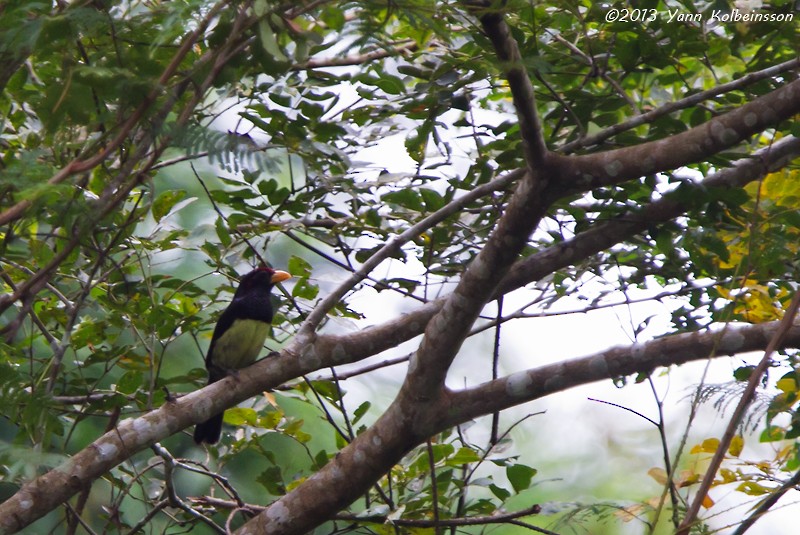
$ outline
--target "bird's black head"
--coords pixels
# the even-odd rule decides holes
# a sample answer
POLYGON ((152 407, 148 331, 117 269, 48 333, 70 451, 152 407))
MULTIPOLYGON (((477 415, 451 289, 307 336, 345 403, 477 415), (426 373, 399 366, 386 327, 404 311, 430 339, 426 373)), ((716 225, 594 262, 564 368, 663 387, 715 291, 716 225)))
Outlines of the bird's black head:
POLYGON ((266 267, 262 267, 254 270, 248 273, 241 278, 239 285, 235 293, 234 298, 238 297, 255 289, 262 289, 268 291, 277 283, 288 279, 293 276, 287 272, 276 270, 266 267))

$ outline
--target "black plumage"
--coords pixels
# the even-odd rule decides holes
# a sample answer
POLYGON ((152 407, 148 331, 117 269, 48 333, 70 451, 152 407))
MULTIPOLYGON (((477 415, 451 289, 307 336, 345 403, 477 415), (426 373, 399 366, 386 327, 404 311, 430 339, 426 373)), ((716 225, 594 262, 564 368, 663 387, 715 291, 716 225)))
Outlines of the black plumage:
MULTIPOLYGON (((263 347, 273 316, 271 300, 271 290, 275 284, 291 277, 289 273, 268 268, 259 268, 243 276, 230 304, 218 319, 206 357, 206 365, 209 375, 209 384, 222 379, 232 371, 247 367, 256 360, 263 347)), ((196 443, 216 443, 220 437, 224 411, 195 426, 194 439, 196 443)))

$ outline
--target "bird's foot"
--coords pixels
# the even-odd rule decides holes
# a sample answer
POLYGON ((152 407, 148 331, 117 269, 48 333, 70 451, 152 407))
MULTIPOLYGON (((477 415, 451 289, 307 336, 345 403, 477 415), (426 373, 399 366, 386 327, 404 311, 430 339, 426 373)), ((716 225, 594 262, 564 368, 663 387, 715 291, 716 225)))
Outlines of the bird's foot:
POLYGON ((234 378, 238 380, 240 377, 239 369, 227 368, 225 368, 224 371, 226 375, 234 378))
POLYGON ((234 368, 229 368, 220 366, 215 364, 211 370, 210 368, 210 376, 213 378, 212 381, 216 381, 221 380, 229 376, 234 377, 238 379, 239 375, 239 370, 234 368))

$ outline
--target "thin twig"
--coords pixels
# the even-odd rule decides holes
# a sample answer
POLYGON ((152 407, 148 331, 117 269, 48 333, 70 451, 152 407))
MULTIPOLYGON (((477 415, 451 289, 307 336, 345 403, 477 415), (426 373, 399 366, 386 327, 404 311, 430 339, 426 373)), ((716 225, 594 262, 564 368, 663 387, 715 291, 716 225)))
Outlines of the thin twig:
POLYGON ((450 216, 457 213, 469 204, 492 192, 506 187, 523 176, 524 171, 520 170, 509 173, 497 178, 486 184, 477 187, 433 213, 423 219, 402 233, 391 238, 382 248, 377 251, 356 271, 316 306, 300 329, 300 333, 309 334, 317 328, 327 314, 344 296, 348 292, 364 279, 381 263, 399 250, 401 246, 450 216))
POLYGON ((701 506, 713 482, 717 472, 727 452, 741 422, 748 406, 752 400, 764 374, 771 363, 771 355, 778 348, 793 324, 794 319, 800 306, 800 292, 796 292, 793 297, 775 333, 770 340, 761 360, 750 375, 747 385, 722 437, 705 475, 676 535, 688 535, 690 528, 695 521, 701 506))
POLYGON ((429 438, 426 442, 426 448, 428 459, 431 484, 431 496, 433 511, 433 518, 435 529, 435 533, 438 535, 440 526, 439 501, 435 462, 432 440, 429 438))
POLYGON ((779 488, 774 491, 760 504, 752 512, 737 528, 731 535, 743 535, 751 526, 771 509, 779 500, 784 495, 789 491, 795 489, 800 483, 800 470, 789 479, 782 484, 779 488))
POLYGON ((335 57, 323 59, 311 59, 303 63, 292 65, 291 70, 298 71, 320 68, 362 65, 376 60, 399 55, 410 52, 415 52, 418 48, 418 44, 414 41, 409 41, 392 48, 384 48, 356 55, 341 57, 335 57))
MULTIPOLYGON (((383 524, 389 522, 395 526, 408 527, 430 528, 460 526, 485 525, 507 523, 513 519, 540 514, 541 508, 538 504, 518 511, 487 516, 466 517, 435 520, 409 519, 389 519, 387 515, 373 515, 367 516, 348 514, 336 514, 333 519, 347 521, 369 523, 379 523, 383 524)), ((223 509, 231 509, 239 506, 233 502, 212 497, 205 496, 190 499, 193 503, 223 509)), ((247 504, 243 506, 259 514, 267 507, 247 504)), ((545 530, 540 532, 554 535, 558 535, 553 532, 545 530)))
POLYGON ((718 85, 710 89, 691 95, 687 97, 633 117, 594 134, 583 137, 559 147, 558 152, 565 154, 572 153, 583 148, 599 144, 607 139, 625 131, 629 130, 646 123, 651 123, 658 118, 676 111, 690 107, 721 94, 745 87, 756 82, 796 68, 800 66, 800 58, 796 58, 762 70, 748 74, 730 82, 718 85))

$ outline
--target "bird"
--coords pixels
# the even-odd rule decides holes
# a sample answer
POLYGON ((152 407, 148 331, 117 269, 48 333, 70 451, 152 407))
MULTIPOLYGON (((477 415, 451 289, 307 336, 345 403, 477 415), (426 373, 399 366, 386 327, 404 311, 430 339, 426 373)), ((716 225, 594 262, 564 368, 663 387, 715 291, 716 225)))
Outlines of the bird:
MULTIPOLYGON (((216 324, 205 360, 209 385, 253 363, 261 351, 269 331, 273 315, 271 300, 271 291, 274 285, 293 277, 290 273, 265 267, 261 267, 251 271, 242 277, 230 304, 221 314, 216 324)), ((215 444, 220 439, 224 411, 196 425, 193 437, 196 444, 215 444)))

